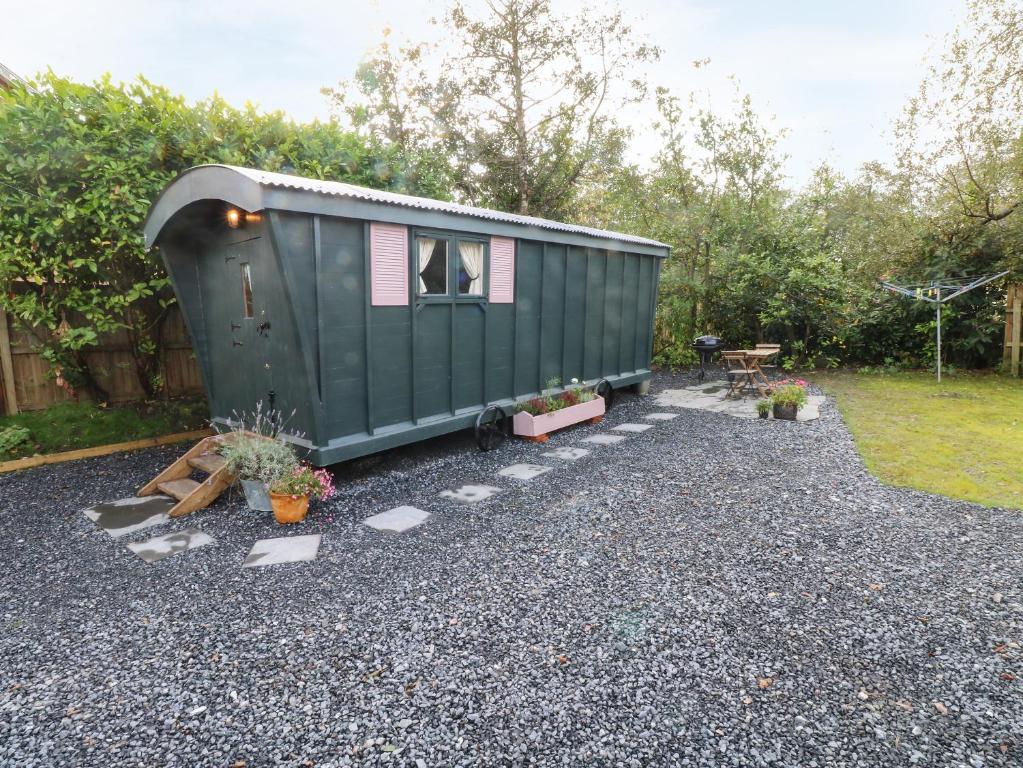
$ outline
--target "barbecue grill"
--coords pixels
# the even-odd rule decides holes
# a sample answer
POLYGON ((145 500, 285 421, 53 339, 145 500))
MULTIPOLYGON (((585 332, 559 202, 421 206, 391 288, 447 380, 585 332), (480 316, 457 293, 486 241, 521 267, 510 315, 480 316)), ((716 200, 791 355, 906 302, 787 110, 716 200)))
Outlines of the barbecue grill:
POLYGON ((704 380, 706 373, 706 365, 712 361, 713 355, 725 347, 724 340, 719 337, 712 335, 705 335, 699 337, 693 342, 692 347, 700 354, 700 364, 699 379, 704 380))

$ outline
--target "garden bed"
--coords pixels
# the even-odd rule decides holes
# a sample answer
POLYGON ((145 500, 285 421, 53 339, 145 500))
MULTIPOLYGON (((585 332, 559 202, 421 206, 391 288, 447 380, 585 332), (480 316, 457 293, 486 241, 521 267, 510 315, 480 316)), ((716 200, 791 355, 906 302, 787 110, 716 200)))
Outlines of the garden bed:
POLYGON ((205 399, 197 398, 174 399, 113 405, 104 405, 89 401, 63 403, 41 410, 0 417, 0 462, 23 458, 122 443, 198 430, 207 426, 208 409, 205 399))

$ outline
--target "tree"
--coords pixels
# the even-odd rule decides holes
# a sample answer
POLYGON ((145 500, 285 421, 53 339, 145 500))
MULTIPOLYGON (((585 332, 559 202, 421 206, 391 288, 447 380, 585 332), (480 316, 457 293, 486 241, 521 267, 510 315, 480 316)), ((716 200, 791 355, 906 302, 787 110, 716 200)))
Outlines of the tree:
POLYGON ((443 149, 451 159, 453 189, 467 201, 525 214, 568 218, 576 190, 600 163, 620 159, 626 130, 615 120, 613 110, 643 97, 642 82, 626 77, 634 67, 659 57, 659 50, 638 40, 619 12, 603 16, 559 17, 552 12, 549 0, 491 0, 482 15, 476 17, 460 2, 454 2, 439 22, 447 34, 439 78, 427 75, 427 46, 417 45, 392 50, 386 39, 375 55, 362 65, 356 80, 326 91, 354 125, 401 145, 404 152, 443 149))
MULTIPOLYGON (((1023 133, 1019 117, 1023 112, 1023 7, 1013 0, 971 0, 965 22, 950 35, 936 62, 930 66, 917 95, 910 102, 897 126, 902 169, 913 179, 919 199, 935 213, 935 225, 941 227, 947 240, 972 240, 974 228, 1000 224, 1011 217, 1019 240, 1019 215, 1014 215, 1023 203, 1023 133)), ((1023 261, 1018 260, 1006 266, 1021 268, 1023 261)))
MULTIPOLYGON (((127 336, 139 385, 148 397, 161 392, 162 331, 168 308, 174 301, 159 255, 144 248, 142 224, 152 202, 177 172, 204 162, 226 162, 386 188, 407 188, 409 181, 395 150, 342 130, 335 124, 296 125, 280 113, 261 114, 251 104, 238 111, 216 96, 195 106, 142 78, 128 85, 115 84, 107 77, 92 85, 78 84, 51 73, 0 96, 0 304, 36 334, 41 352, 66 382, 106 397, 84 354, 103 334, 122 330, 127 336)), ((416 190, 434 195, 435 188, 416 190)))

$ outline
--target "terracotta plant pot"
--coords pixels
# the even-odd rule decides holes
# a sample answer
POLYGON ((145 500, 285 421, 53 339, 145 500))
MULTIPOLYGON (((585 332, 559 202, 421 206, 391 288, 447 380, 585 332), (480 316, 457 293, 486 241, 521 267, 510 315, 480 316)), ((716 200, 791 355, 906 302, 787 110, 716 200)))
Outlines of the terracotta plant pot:
POLYGON ((298 523, 305 519, 309 505, 309 496, 305 495, 295 498, 290 495, 271 492, 270 497, 275 518, 279 524, 298 523))
POLYGON ((794 405, 783 405, 776 403, 773 406, 773 414, 775 419, 791 420, 796 421, 798 408, 794 405))

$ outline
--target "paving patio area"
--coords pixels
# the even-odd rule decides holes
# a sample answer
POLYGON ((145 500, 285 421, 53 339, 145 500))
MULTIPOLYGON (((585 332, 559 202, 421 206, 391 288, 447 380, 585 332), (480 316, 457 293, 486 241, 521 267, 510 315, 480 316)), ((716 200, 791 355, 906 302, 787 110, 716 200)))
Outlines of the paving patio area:
MULTIPOLYGON (((746 395, 742 397, 728 396, 729 386, 727 382, 720 380, 713 380, 675 389, 665 389, 658 393, 655 401, 659 406, 702 410, 742 418, 759 419, 756 407, 759 398, 754 395, 746 395)), ((797 422, 814 421, 820 417, 820 408, 827 399, 821 394, 810 394, 807 398, 807 404, 797 412, 797 422)))
POLYGON ((167 520, 165 502, 130 495, 181 449, 159 449, 0 476, 0 622, 0 765, 412 765, 1019 765, 1023 740, 1019 674, 1023 617, 1023 522, 1019 514, 883 486, 866 473, 839 418, 827 403, 809 423, 758 421, 683 405, 675 394, 697 385, 690 377, 658 375, 650 397, 622 396, 604 422, 559 432, 545 445, 514 441, 486 455, 476 452, 470 434, 451 436, 340 467, 340 496, 299 526, 283 527, 247 510, 237 494, 185 519, 167 520))

